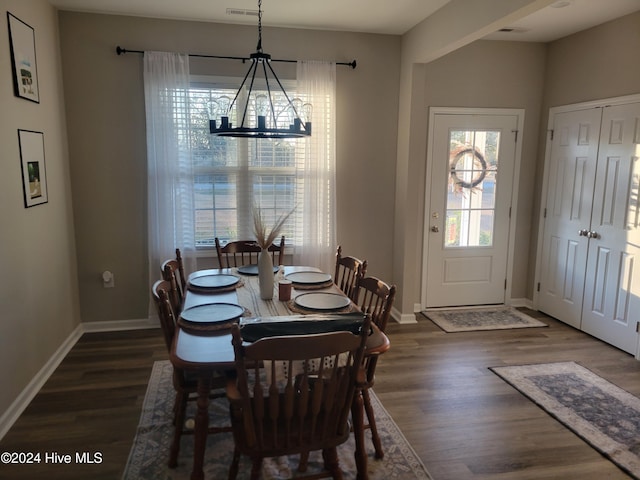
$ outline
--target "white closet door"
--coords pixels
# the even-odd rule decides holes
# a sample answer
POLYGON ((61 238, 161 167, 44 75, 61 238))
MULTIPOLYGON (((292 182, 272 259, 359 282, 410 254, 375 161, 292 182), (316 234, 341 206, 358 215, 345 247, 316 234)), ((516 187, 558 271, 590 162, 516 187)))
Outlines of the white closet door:
POLYGON ((592 108, 555 114, 553 122, 553 137, 548 165, 547 194, 546 198, 541 270, 539 285, 538 309, 577 328, 581 328, 581 319, 588 246, 588 239, 584 232, 589 230, 596 170, 601 120, 601 108, 592 108))
POLYGON ((640 200, 639 196, 640 172, 640 103, 604 107, 591 222, 589 233, 589 246, 582 318, 582 330, 630 353, 636 353, 637 342, 636 323, 640 318, 640 200))

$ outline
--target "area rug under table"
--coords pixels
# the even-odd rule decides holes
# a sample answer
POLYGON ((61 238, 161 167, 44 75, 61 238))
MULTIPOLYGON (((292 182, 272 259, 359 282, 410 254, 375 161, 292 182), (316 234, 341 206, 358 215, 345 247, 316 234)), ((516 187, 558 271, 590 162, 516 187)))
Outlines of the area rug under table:
POLYGON ((546 327, 546 324, 512 307, 506 306, 494 306, 490 307, 482 307, 443 309, 440 308, 423 310, 423 314, 446 332, 458 332, 523 328, 538 327, 546 327))
MULTIPOLYGON (((193 445, 193 435, 182 436, 178 466, 174 470, 167 467, 168 455, 173 429, 172 421, 174 392, 171 379, 172 367, 169 361, 161 361, 154 364, 144 402, 140 421, 123 477, 124 480, 168 480, 189 479, 192 465, 193 445)), ((383 460, 374 460, 373 449, 367 430, 366 436, 369 478, 382 480, 393 479, 431 479, 423 464, 393 420, 372 391, 371 399, 375 412, 377 425, 385 453, 383 460)), ((231 433, 222 433, 208 435, 204 468, 205 478, 219 480, 227 477, 233 449, 233 439, 231 433)), ((306 474, 297 474, 298 456, 264 459, 262 479, 267 480, 284 479, 307 475, 322 470, 321 452, 311 452, 306 474)), ((356 470, 353 454, 355 446, 352 434, 348 441, 338 448, 340 464, 345 479, 354 479, 356 470)), ((226 426, 229 422, 228 402, 224 398, 212 401, 210 405, 210 425, 226 426)), ((249 478, 251 467, 249 459, 243 455, 237 479, 249 478)), ((190 405, 186 419, 193 419, 196 405, 190 405)))
POLYGON ((640 399, 605 380, 587 369, 573 362, 554 363, 517 366, 495 367, 490 369, 569 428, 617 465, 636 479, 640 479, 640 399))

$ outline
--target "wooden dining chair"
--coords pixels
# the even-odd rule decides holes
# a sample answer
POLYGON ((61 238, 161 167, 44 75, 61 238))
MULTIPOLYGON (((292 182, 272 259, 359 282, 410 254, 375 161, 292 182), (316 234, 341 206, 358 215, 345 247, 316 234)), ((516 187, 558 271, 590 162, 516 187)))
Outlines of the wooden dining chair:
MULTIPOLYGON (((376 277, 364 277, 359 279, 356 293, 357 303, 362 312, 371 316, 372 321, 384 334, 391 312, 396 293, 396 286, 387 284, 376 277)), ((364 358, 365 374, 364 382, 359 385, 358 393, 362 396, 368 423, 364 428, 370 429, 376 458, 383 458, 384 454, 376 425, 374 412, 370 400, 369 389, 373 387, 375 378, 375 371, 379 355, 371 355, 364 358)))
POLYGON ((342 291, 346 295, 352 300, 357 301, 354 296, 358 279, 365 276, 367 268, 367 260, 363 261, 353 256, 342 256, 342 246, 337 247, 334 278, 334 282, 342 291))
MULTIPOLYGON (((188 402, 197 400, 197 376, 190 374, 174 366, 172 378, 174 389, 176 393, 174 404, 174 433, 170 448, 168 466, 174 469, 177 465, 177 458, 179 453, 181 436, 187 434, 194 434, 193 430, 185 427, 186 410, 188 402)), ((164 280, 159 280, 152 286, 152 293, 156 306, 164 338, 168 351, 170 351, 177 328, 177 319, 172 306, 170 298, 172 286, 171 282, 164 280)), ((212 379, 212 390, 209 399, 219 398, 225 395, 225 387, 227 382, 225 372, 217 372, 212 379)), ((230 427, 213 427, 209 429, 211 433, 231 430, 230 427)))
POLYGON ((180 249, 176 247, 176 258, 164 261, 161 266, 161 273, 164 280, 170 282, 171 287, 169 293, 169 297, 173 310, 178 315, 181 311, 187 286, 187 281, 180 249))
MULTIPOLYGON (((255 240, 236 241, 228 242, 223 247, 216 236, 215 243, 218 260, 219 268, 226 268, 239 267, 258 263, 258 258, 261 248, 255 240)), ((285 236, 281 236, 279 244, 272 244, 267 250, 272 253, 272 258, 274 266, 282 265, 284 260, 285 236)))
POLYGON ((307 454, 312 451, 322 450, 324 465, 334 479, 342 479, 336 448, 348 439, 350 431, 348 421, 358 375, 361 370, 364 349, 370 323, 367 316, 359 335, 344 331, 309 335, 279 336, 259 339, 251 345, 244 344, 238 326, 234 324, 232 331, 237 380, 229 383, 227 389, 235 447, 228 479, 236 479, 241 454, 249 456, 252 461, 251 479, 259 479, 263 458, 295 454, 307 454), (276 368, 283 363, 285 368, 276 368))

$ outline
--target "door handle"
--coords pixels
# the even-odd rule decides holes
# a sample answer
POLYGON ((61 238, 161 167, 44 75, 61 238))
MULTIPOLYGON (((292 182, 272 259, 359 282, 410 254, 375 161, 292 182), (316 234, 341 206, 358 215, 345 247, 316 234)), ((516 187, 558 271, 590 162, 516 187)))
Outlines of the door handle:
POLYGON ((600 235, 595 231, 591 231, 587 229, 581 229, 577 232, 579 236, 587 236, 585 237, 592 239, 590 238, 596 239, 600 238, 600 235))
POLYGON ((430 229, 431 231, 436 233, 439 232, 439 227, 435 225, 432 225, 430 229))

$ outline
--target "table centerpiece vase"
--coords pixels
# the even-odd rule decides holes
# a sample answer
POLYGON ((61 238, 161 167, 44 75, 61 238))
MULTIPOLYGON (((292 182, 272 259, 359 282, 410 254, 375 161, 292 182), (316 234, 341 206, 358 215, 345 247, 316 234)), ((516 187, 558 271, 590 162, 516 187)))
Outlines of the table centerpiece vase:
POLYGON ((272 299, 274 294, 274 277, 273 260, 271 254, 268 250, 278 236, 287 219, 293 212, 295 208, 289 212, 280 216, 273 228, 269 231, 264 222, 262 216, 261 211, 258 207, 254 205, 253 211, 254 231, 257 243, 261 249, 258 259, 258 276, 260 293, 261 299, 266 300, 272 299))
POLYGON ((261 298, 265 300, 272 299, 274 292, 274 283, 273 260, 271 254, 267 249, 263 248, 259 254, 258 261, 258 276, 261 298))

